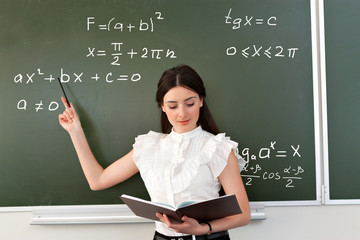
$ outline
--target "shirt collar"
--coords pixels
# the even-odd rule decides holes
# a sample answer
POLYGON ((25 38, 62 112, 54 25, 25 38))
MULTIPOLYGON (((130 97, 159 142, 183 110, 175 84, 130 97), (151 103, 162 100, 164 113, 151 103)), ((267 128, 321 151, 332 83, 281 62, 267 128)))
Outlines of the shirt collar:
POLYGON ((174 137, 174 138, 179 140, 191 138, 197 135, 201 132, 202 132, 202 128, 203 127, 199 126, 198 127, 188 132, 183 133, 179 133, 175 132, 173 128, 172 129, 170 135, 170 136, 174 137))

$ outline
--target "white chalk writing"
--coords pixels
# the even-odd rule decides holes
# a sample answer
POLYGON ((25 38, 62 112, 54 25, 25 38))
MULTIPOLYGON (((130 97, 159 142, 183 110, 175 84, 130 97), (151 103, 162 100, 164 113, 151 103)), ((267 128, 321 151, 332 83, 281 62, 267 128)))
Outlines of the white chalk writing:
POLYGON ((269 143, 269 147, 264 147, 259 150, 256 155, 250 152, 250 148, 244 148, 241 153, 242 156, 247 163, 242 173, 242 177, 244 178, 245 185, 250 186, 255 185, 254 179, 262 180, 267 181, 283 181, 286 188, 294 188, 297 181, 302 180, 302 175, 306 170, 299 164, 302 163, 298 161, 301 157, 300 150, 300 146, 299 144, 287 146, 291 148, 284 148, 278 150, 276 146, 277 142, 273 141, 269 143), (282 159, 291 160, 283 164, 287 165, 283 168, 272 170, 262 168, 263 161, 275 160, 277 159, 281 161, 282 159))

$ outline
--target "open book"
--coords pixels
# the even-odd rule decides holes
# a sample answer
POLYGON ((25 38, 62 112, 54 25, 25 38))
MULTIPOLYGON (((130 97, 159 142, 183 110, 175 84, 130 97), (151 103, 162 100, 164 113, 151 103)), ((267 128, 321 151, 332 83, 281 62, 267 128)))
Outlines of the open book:
POLYGON ((216 198, 203 201, 196 202, 192 201, 183 202, 175 208, 171 206, 165 204, 152 202, 124 194, 120 197, 128 207, 133 211, 135 215, 157 221, 160 220, 156 217, 156 213, 166 214, 172 222, 182 223, 181 217, 185 216, 193 218, 200 222, 205 222, 233 215, 242 213, 242 212, 238 203, 235 195, 229 195, 223 196, 216 198))

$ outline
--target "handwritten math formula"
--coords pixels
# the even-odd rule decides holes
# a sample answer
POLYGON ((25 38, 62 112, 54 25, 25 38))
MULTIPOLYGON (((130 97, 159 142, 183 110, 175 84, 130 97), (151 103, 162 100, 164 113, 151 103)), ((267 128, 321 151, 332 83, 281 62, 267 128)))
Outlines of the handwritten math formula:
MULTIPOLYGON (((226 56, 235 56, 239 55, 247 59, 259 57, 264 56, 269 59, 274 58, 294 58, 299 48, 297 47, 279 45, 265 46, 257 44, 253 44, 246 46, 242 47, 236 46, 230 46, 226 48, 226 56)), ((250 28, 255 28, 260 26, 264 26, 268 27, 273 28, 277 27, 278 20, 276 16, 271 16, 266 18, 262 17, 250 16, 246 15, 241 17, 234 15, 232 7, 225 16, 225 25, 229 27, 234 31, 239 31, 250 28)))
POLYGON ((225 23, 230 25, 232 29, 236 30, 239 29, 246 27, 250 27, 255 25, 262 25, 273 26, 273 27, 277 25, 277 17, 275 16, 271 16, 266 19, 262 17, 258 17, 250 16, 245 15, 244 17, 234 17, 232 14, 232 8, 230 8, 226 16, 225 17, 225 23))
POLYGON ((250 148, 245 148, 241 151, 241 155, 247 163, 242 173, 242 177, 244 178, 244 184, 247 186, 251 186, 259 180, 266 181, 270 181, 283 182, 283 185, 287 188, 293 188, 296 186, 296 182, 302 180, 302 176, 305 171, 305 169, 300 165, 301 161, 301 148, 299 144, 290 145, 285 148, 281 149, 277 149, 277 141, 271 141, 268 147, 261 148, 258 152, 254 153, 251 152, 250 148), (270 160, 275 161, 279 161, 287 159, 291 164, 286 165, 283 169, 270 170, 262 168, 263 163, 270 160))
POLYGON ((139 32, 147 31, 154 32, 154 19, 157 20, 164 20, 164 17, 163 17, 161 12, 155 12, 155 18, 153 17, 149 17, 148 20, 139 19, 136 23, 125 23, 125 21, 116 19, 115 17, 110 18, 109 20, 104 22, 98 23, 95 17, 91 16, 92 17, 87 17, 86 26, 86 30, 89 31, 94 27, 98 30, 103 31, 117 31, 122 32, 126 31, 128 32, 141 31, 139 32))
MULTIPOLYGON (((146 18, 141 18, 133 20, 123 19, 119 17, 110 17, 105 21, 93 16, 86 17, 83 27, 85 32, 98 32, 103 35, 111 32, 117 34, 119 41, 110 41, 104 44, 103 41, 100 45, 95 39, 93 45, 85 45, 81 52, 84 52, 83 59, 87 61, 107 62, 109 66, 114 66, 112 71, 92 73, 88 73, 84 71, 69 71, 60 66, 57 71, 52 70, 51 72, 43 68, 35 68, 29 72, 19 72, 14 75, 12 82, 18 86, 27 86, 39 84, 56 84, 58 76, 61 82, 67 84, 85 84, 91 82, 95 82, 101 84, 118 84, 122 82, 131 82, 135 84, 143 80, 143 75, 141 71, 131 72, 125 70, 124 61, 128 62, 132 60, 136 61, 149 59, 159 61, 178 58, 175 51, 170 48, 166 48, 162 47, 156 48, 145 46, 135 48, 132 44, 131 38, 123 38, 123 34, 156 34, 157 23, 167 21, 161 12, 157 12, 146 18)), ((20 98, 16 103, 16 109, 23 111, 33 111, 37 112, 46 111, 52 112, 58 110, 60 105, 59 100, 47 99, 29 100, 25 98, 20 98)))
MULTIPOLYGON (((112 47, 112 51, 107 51, 104 45, 99 46, 93 45, 87 47, 87 52, 86 57, 89 58, 105 57, 109 56, 111 60, 109 60, 110 65, 115 66, 121 66, 121 61, 125 58, 137 60, 140 59, 154 59, 158 60, 167 59, 176 59, 177 57, 175 51, 170 48, 158 47, 160 48, 152 48, 145 46, 138 48, 134 48, 130 43, 122 41, 117 42, 111 42, 107 45, 112 47)), ((156 30, 156 24, 159 20, 161 22, 166 20, 161 12, 155 12, 153 17, 149 17, 147 20, 140 19, 133 23, 129 22, 127 23, 114 17, 110 18, 108 21, 100 22, 94 17, 87 17, 86 22, 86 31, 99 31, 123 33, 145 32, 154 33, 156 30)))
MULTIPOLYGON (((14 76, 13 82, 18 85, 23 85, 44 84, 51 84, 55 82, 56 85, 57 80, 55 76, 59 76, 60 81, 63 83, 82 84, 90 81, 92 82, 101 83, 114 84, 125 81, 137 82, 141 80, 141 76, 140 73, 127 73, 117 74, 113 72, 109 72, 101 74, 97 73, 91 75, 85 76, 83 72, 69 72, 60 67, 58 72, 54 74, 50 73, 47 73, 41 69, 28 73, 22 74, 20 73, 14 76)), ((59 102, 54 100, 47 103, 43 103, 43 100, 29 104, 26 99, 20 99, 17 103, 16 108, 19 110, 25 110, 32 109, 36 112, 42 111, 46 110, 51 112, 56 111, 59 107, 59 102)))
MULTIPOLYGON (((120 14, 116 16, 99 17, 91 14, 83 18, 82 31, 86 34, 100 35, 103 40, 98 41, 97 37, 91 39, 86 44, 82 44, 77 55, 82 58, 74 61, 88 62, 94 64, 104 64, 111 67, 111 71, 101 71, 94 73, 83 71, 70 71, 61 66, 51 70, 42 67, 34 66, 33 70, 27 70, 27 72, 16 72, 11 80, 16 86, 28 86, 38 84, 56 84, 57 76, 64 84, 85 84, 89 83, 110 84, 120 84, 124 82, 130 82, 134 84, 140 84, 146 78, 140 69, 129 71, 127 66, 147 61, 152 62, 171 61, 175 65, 183 61, 172 42, 160 43, 155 47, 156 43, 148 44, 147 37, 152 36, 157 37, 172 17, 161 11, 153 11, 142 17, 128 19, 120 14), (144 39, 134 44, 134 38, 143 37, 144 39)), ((237 45, 225 46, 222 51, 214 53, 218 56, 224 56, 230 58, 239 56, 246 60, 264 57, 268 59, 283 58, 295 59, 300 50, 298 47, 275 44, 269 45, 258 43, 243 43, 241 39, 237 39, 237 45)), ((263 27, 273 29, 278 28, 279 20, 277 16, 271 15, 267 16, 243 15, 237 13, 238 9, 229 8, 224 14, 222 19, 217 19, 220 28, 229 28, 232 32, 263 27)), ((33 111, 37 112, 46 111, 52 112, 58 110, 60 104, 58 99, 41 99, 29 101, 26 97, 21 97, 12 105, 19 111, 33 111)))

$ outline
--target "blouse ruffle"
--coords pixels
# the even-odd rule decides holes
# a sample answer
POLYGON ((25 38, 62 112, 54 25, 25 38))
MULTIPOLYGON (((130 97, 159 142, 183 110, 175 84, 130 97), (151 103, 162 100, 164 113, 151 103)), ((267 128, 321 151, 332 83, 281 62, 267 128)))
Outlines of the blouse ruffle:
POLYGON ((149 131, 148 134, 139 135, 139 136, 135 138, 135 142, 133 145, 134 151, 133 158, 146 185, 150 185, 151 186, 155 179, 151 177, 147 177, 155 173, 153 170, 154 162, 156 155, 157 150, 161 139, 165 136, 165 134, 159 133, 153 131, 149 131))
POLYGON ((228 158, 230 154, 231 150, 234 150, 235 157, 237 158, 240 170, 241 172, 244 167, 246 163, 244 159, 239 155, 238 147, 238 143, 233 141, 228 137, 226 137, 224 133, 220 133, 210 139, 206 145, 205 145, 201 154, 201 159, 205 159, 209 166, 213 174, 214 178, 218 177, 224 169, 227 163, 228 158))
POLYGON ((225 168, 231 150, 234 150, 241 171, 246 163, 238 152, 238 144, 232 140, 223 133, 214 135, 202 130, 199 134, 204 134, 198 139, 193 139, 186 138, 182 139, 174 138, 169 135, 151 131, 147 134, 138 136, 135 140, 134 149, 134 160, 146 184, 156 184, 154 177, 158 175, 156 173, 170 166, 170 180, 173 192, 176 193, 183 191, 189 186, 198 173, 201 165, 207 165, 210 169, 215 180, 225 168), (201 150, 192 154, 188 148, 190 144, 201 144, 197 147, 201 150), (179 142, 178 157, 172 151, 172 146, 179 142), (196 141, 191 143, 192 139, 196 141))

